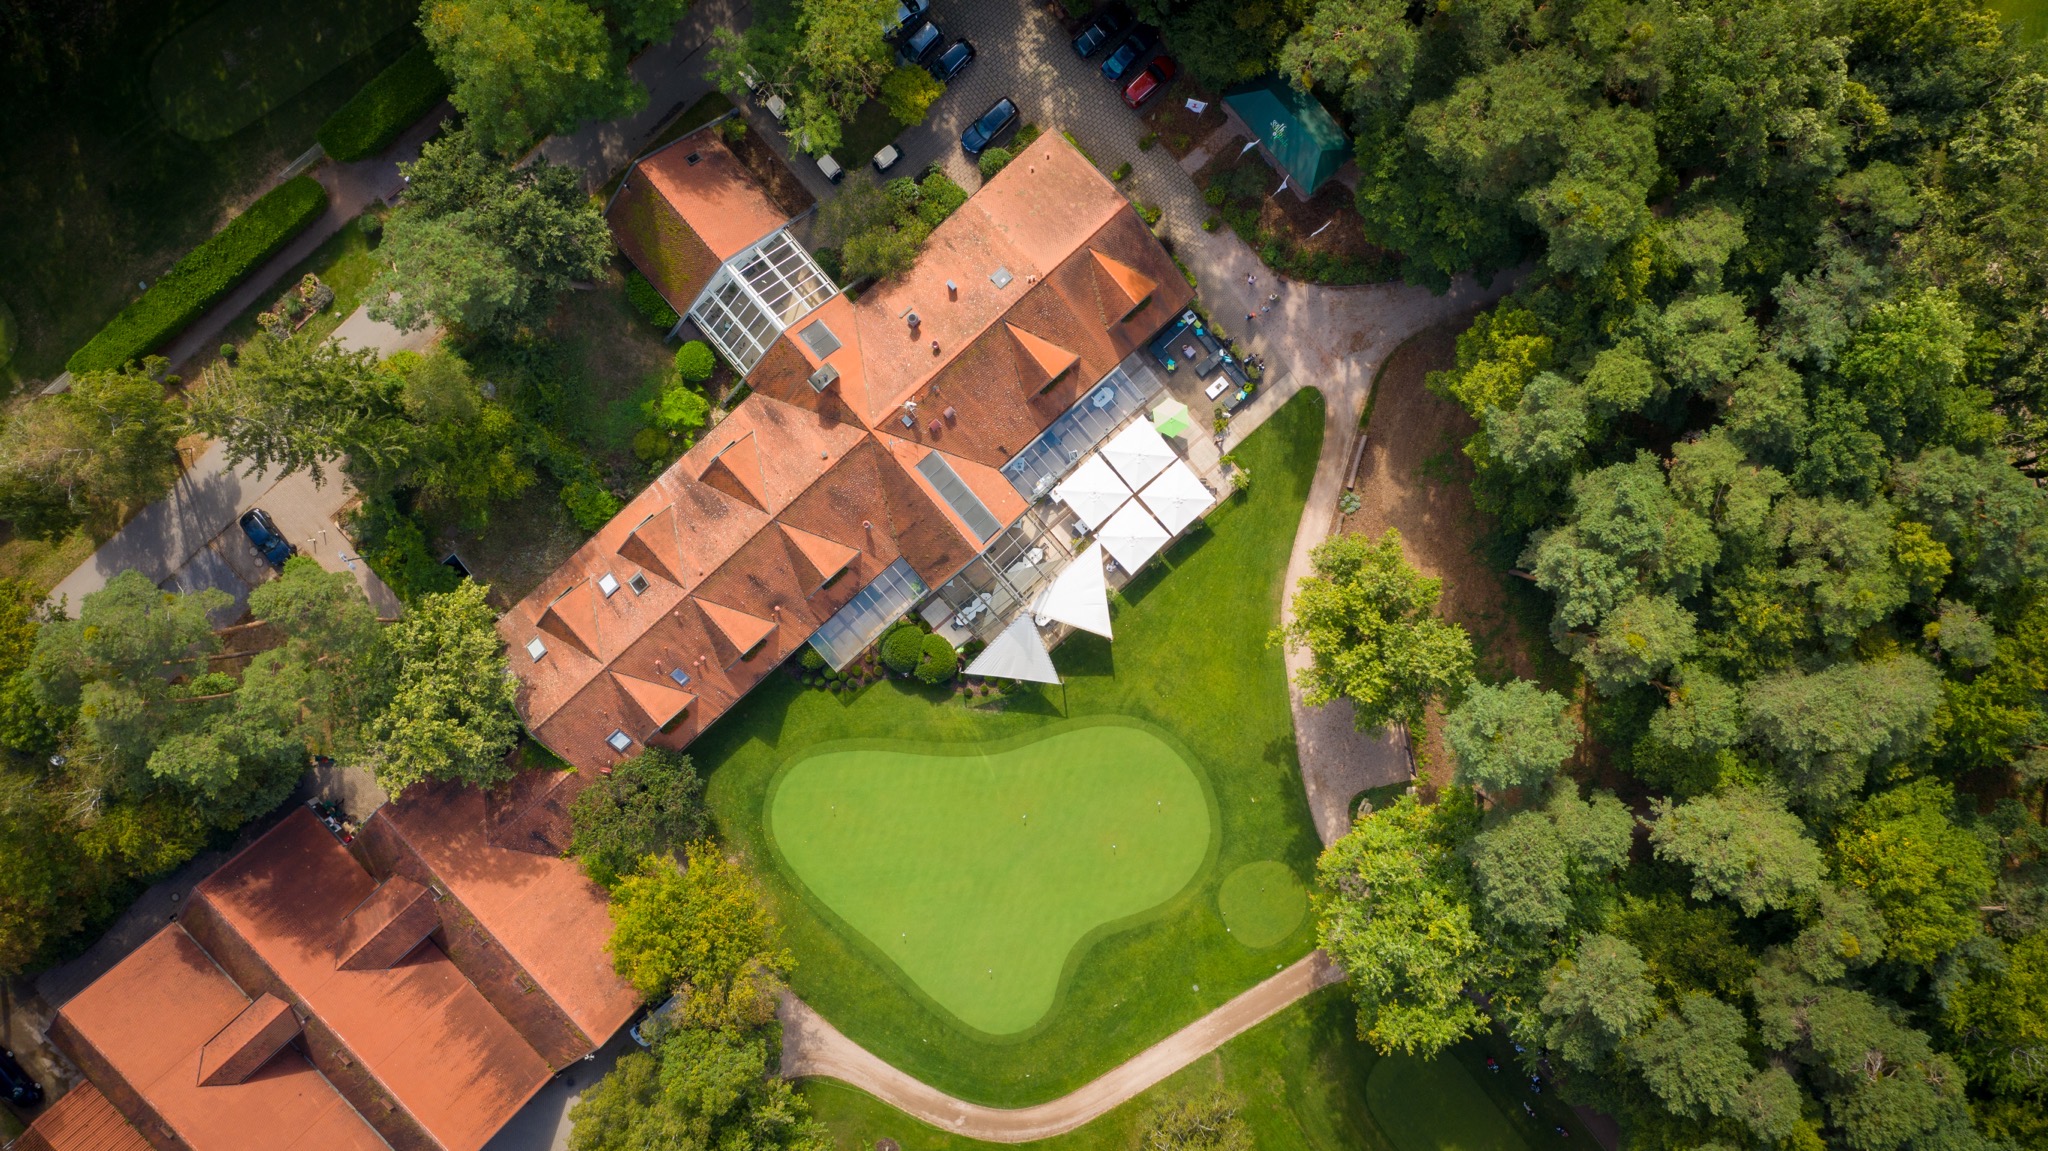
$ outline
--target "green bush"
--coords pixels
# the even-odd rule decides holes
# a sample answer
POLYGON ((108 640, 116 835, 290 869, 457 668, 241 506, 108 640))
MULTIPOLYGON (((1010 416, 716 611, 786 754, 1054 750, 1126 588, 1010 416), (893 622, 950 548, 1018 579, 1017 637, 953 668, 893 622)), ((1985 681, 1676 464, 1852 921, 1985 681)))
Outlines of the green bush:
POLYGON ((926 175, 919 185, 920 193, 916 209, 919 219, 929 227, 936 227, 967 201, 968 193, 942 172, 936 170, 926 175))
POLYGON ((652 466, 666 463, 669 450, 670 438, 658 428, 644 427, 634 433, 631 443, 631 449, 636 458, 644 464, 652 466))
POLYGON ((1015 153, 1020 153, 1042 135, 1042 129, 1034 123, 1027 123, 1019 130, 1012 143, 1011 150, 1015 153))
POLYGON ((896 672, 911 672, 920 665, 925 637, 924 633, 914 625, 906 623, 891 631, 882 641, 881 652, 883 663, 896 672))
POLYGON ((879 90, 879 98, 892 117, 906 129, 924 121, 932 103, 945 92, 944 86, 921 67, 910 66, 897 68, 884 78, 879 90))
POLYGON ((710 347, 702 341, 692 340, 682 345, 674 357, 675 370, 683 381, 693 384, 700 383, 710 378, 716 367, 715 355, 710 347))
POLYGON ((448 94, 449 84, 425 43, 414 46, 357 92, 321 126, 317 139, 326 154, 337 161, 350 162, 379 154, 401 133, 426 115, 448 94))
POLYGON ((628 270, 625 279, 625 290, 628 301, 650 324, 665 331, 672 329, 681 317, 646 277, 636 270, 628 270))
POLYGON ((578 481, 567 486, 562 490, 561 499, 572 518, 583 531, 596 532, 618 513, 620 505, 617 499, 607 490, 598 484, 590 481, 578 481))
POLYGON ((1114 169, 1110 174, 1109 178, 1114 182, 1121 182, 1131 174, 1132 166, 1130 162, 1124 162, 1114 169))
POLYGON ((920 651, 920 658, 915 671, 916 676, 926 684, 936 685, 951 679, 958 671, 958 654, 949 641, 936 634, 924 636, 920 651))
POLYGON ((429 549, 425 533, 417 522, 397 509, 387 498, 365 505, 352 526, 357 537, 365 542, 361 556, 401 600, 410 603, 425 595, 453 591, 462 579, 454 569, 438 561, 429 549))
POLYGON ((804 669, 815 671, 824 667, 824 658, 815 648, 807 645, 803 650, 799 658, 799 662, 804 669))
POLYGON ((326 190, 311 177, 299 176, 266 193, 218 233, 180 259, 176 265, 70 357, 65 367, 74 373, 118 369, 169 341, 321 215, 329 204, 326 190))
POLYGON ((644 413, 651 424, 665 432, 690 433, 704 427, 708 422, 710 403, 702 393, 686 385, 678 384, 667 389, 647 405, 644 413))
POLYGON ((983 179, 992 178, 1015 157, 1009 150, 999 147, 985 149, 978 161, 978 167, 983 179))

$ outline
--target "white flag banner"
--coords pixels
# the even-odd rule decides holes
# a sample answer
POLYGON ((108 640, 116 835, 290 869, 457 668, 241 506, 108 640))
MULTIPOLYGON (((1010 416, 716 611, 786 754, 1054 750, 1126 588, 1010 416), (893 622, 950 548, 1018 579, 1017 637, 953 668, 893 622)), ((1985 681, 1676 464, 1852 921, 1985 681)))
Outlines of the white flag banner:
POLYGON ((1204 113, 1209 106, 1207 102, 1191 98, 1188 98, 1185 102, 1186 109, 1197 115, 1204 113))
POLYGON ((1283 183, 1275 191, 1275 195, 1286 190, 1291 180, 1291 174, 1283 176, 1283 183))
POLYGON ((1255 138, 1246 144, 1240 151, 1240 156, 1259 145, 1260 141, 1255 138))

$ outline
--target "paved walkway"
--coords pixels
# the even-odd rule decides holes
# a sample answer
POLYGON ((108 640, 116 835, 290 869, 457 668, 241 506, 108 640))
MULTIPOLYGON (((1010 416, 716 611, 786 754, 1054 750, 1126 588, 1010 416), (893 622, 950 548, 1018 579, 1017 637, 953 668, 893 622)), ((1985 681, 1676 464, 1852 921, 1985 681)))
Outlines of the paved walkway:
POLYGON ((1344 973, 1317 950, 1068 1095, 1027 1108, 1001 1109, 965 1102, 920 1082, 852 1042, 798 998, 786 996, 779 1012, 783 1025, 781 1074, 788 1078, 823 1076, 851 1084, 914 1117, 954 1135, 991 1142, 1018 1143, 1053 1137, 1080 1127, 1129 1100, 1319 988, 1344 979, 1344 973))

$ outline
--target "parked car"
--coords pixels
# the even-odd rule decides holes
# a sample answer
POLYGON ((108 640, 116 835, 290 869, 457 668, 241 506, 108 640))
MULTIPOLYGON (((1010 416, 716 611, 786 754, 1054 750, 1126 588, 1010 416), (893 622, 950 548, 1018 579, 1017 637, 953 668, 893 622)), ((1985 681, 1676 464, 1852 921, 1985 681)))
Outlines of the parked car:
POLYGON ((251 543, 267 562, 280 569, 296 553, 296 549, 286 538, 269 515, 260 508, 252 508, 240 517, 239 523, 251 543))
POLYGON ((893 18, 883 25, 883 36, 886 41, 895 42, 912 29, 912 24, 929 10, 928 0, 899 0, 893 18))
POLYGON ((1110 81, 1121 83, 1126 75, 1157 43, 1158 31, 1148 25, 1138 25, 1105 61, 1101 68, 1102 75, 1110 81))
POLYGON ((817 157, 816 163, 820 171, 829 182, 836 184, 842 180, 845 174, 844 169, 832 155, 828 153, 817 157))
POLYGON ((1090 58, 1112 40, 1129 24, 1129 17, 1122 9, 1112 6, 1099 12, 1072 42, 1077 55, 1084 59, 1090 58))
POLYGON ((958 39, 933 61, 929 69, 934 78, 947 84, 975 59, 977 54, 974 46, 967 38, 958 39))
POLYGON ((1170 56, 1159 56, 1125 88, 1123 96, 1125 103, 1135 110, 1174 78, 1177 68, 1176 63, 1170 56))
POLYGON ((16 1106, 27 1107, 40 1103, 44 1097, 44 1090, 38 1082, 30 1076, 17 1060, 11 1050, 0 1049, 0 1095, 16 1106))
POLYGON ((1011 98, 1005 97, 1000 99, 971 124, 963 133, 961 140, 963 148, 969 156, 979 156, 998 135, 1016 123, 1019 117, 1018 107, 1011 98))
POLYGON ((907 67, 922 66, 929 58, 938 52, 943 43, 943 34, 936 22, 924 18, 921 23, 904 37, 898 53, 901 64, 907 67))
POLYGON ((678 994, 670 998, 630 1028, 629 1035, 634 1042, 645 1049, 651 1047, 652 1041, 659 1037, 660 1030, 680 1004, 681 996, 678 994))

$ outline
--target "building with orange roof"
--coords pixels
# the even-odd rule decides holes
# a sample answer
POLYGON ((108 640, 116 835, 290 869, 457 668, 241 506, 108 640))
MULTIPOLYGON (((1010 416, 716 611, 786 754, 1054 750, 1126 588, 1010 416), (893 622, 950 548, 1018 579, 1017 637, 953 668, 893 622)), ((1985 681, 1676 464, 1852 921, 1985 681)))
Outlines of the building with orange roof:
POLYGON ((477 1151, 557 1072, 617 1032, 639 1003, 611 970, 602 946, 609 929, 603 896, 559 850, 518 839, 527 823, 554 824, 546 793, 530 775, 510 789, 433 792, 379 810, 351 850, 307 811, 296 811, 198 885, 180 917, 61 1007, 50 1038, 91 1080, 39 1119, 29 1147, 66 1151, 134 1151, 121 1129, 160 1151, 477 1151))
POLYGON ((1060 548, 1045 495, 1063 472, 1164 386, 1142 356, 1148 340, 1189 305, 1193 290, 1123 196, 1064 139, 1042 136, 931 232, 913 268, 852 300, 835 287, 716 135, 700 131, 640 160, 606 209, 622 249, 674 307, 742 373, 753 392, 499 623, 521 682, 519 706, 529 731, 568 762, 590 771, 632 756, 647 744, 681 748, 805 644, 842 668, 897 619, 923 602, 942 620, 962 608, 984 627, 1018 607, 1060 548))

